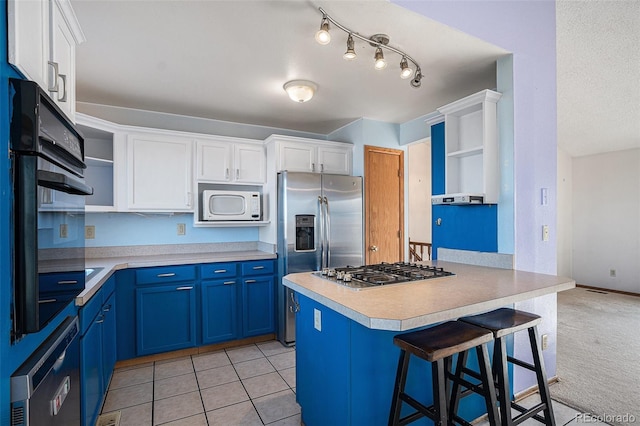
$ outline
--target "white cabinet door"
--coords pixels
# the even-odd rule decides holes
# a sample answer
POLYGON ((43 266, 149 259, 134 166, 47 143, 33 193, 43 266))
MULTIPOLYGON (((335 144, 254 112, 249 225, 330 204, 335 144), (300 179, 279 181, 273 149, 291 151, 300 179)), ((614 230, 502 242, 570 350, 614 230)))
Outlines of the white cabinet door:
POLYGON ((28 79, 36 82, 46 90, 47 86, 47 63, 49 55, 49 1, 35 1, 9 0, 7 4, 8 22, 8 61, 12 64, 28 79))
POLYGON ((63 15, 60 5, 57 1, 52 1, 51 6, 51 52, 50 61, 52 65, 49 68, 49 82, 50 96, 72 121, 75 121, 75 53, 76 43, 63 15))
POLYGON ((228 182, 232 179, 233 157, 233 146, 226 142, 204 141, 197 141, 196 165, 197 180, 208 181, 228 182))
POLYGON ((279 161, 278 170, 282 171, 313 172, 320 171, 316 169, 316 145, 294 142, 280 142, 278 146, 278 157, 279 161))
POLYGON ((333 147, 319 146, 317 149, 317 162, 319 167, 319 171, 323 173, 340 174, 350 175, 352 171, 352 150, 351 146, 344 147, 333 147))
POLYGON ((234 144, 234 150, 235 182, 246 183, 263 184, 265 181, 266 155, 263 145, 238 144, 234 144))
POLYGON ((169 211, 193 211, 192 176, 192 140, 162 135, 133 134, 128 136, 127 163, 128 209, 133 211, 146 210, 169 211))

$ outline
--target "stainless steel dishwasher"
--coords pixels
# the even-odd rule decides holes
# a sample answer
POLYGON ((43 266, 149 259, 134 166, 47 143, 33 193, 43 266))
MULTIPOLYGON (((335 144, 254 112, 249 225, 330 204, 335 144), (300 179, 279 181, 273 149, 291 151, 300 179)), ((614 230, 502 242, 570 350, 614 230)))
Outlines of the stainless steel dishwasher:
POLYGON ((66 317, 63 322, 25 362, 11 377, 11 426, 63 426, 80 425, 80 387, 79 372, 80 366, 78 317, 66 317))

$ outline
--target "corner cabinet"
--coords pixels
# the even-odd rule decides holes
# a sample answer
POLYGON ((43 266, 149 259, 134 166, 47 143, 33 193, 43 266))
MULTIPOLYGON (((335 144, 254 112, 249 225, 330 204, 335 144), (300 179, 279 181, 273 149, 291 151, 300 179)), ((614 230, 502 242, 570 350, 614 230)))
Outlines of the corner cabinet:
POLYGON ((498 134, 497 125, 497 103, 502 95, 496 91, 484 90, 439 108, 438 111, 444 115, 445 129, 445 194, 435 195, 431 198, 435 204, 450 202, 454 203, 459 199, 466 203, 471 199, 480 200, 485 204, 496 204, 499 198, 500 186, 498 134))
POLYGON ((169 134, 151 133, 132 133, 127 135, 127 209, 131 211, 193 211, 192 168, 192 152, 194 140, 169 134))
POLYGON ((44 89, 71 120, 75 122, 75 93, 76 81, 75 50, 78 45, 86 40, 69 0, 36 0, 38 1, 9 0, 7 4, 8 20, 8 62, 13 65, 28 79, 35 81, 44 89))
POLYGON ((299 172, 324 173, 351 175, 353 167, 353 145, 344 143, 278 135, 273 135, 266 139, 268 151, 271 151, 276 163, 276 172, 285 170, 299 172))

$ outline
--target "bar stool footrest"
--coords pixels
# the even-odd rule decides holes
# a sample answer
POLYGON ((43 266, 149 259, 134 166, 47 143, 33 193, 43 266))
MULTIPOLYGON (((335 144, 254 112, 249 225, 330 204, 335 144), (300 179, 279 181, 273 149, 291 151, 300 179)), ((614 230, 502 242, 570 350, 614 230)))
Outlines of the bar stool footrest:
POLYGON ((400 400, 401 400, 409 405, 417 411, 402 418, 398 421, 401 425, 410 423, 422 417, 426 417, 432 420, 436 418, 436 414, 433 405, 428 407, 416 400, 412 397, 404 392, 399 395, 400 400))
POLYGON ((514 418, 513 419, 513 426, 517 425, 529 419, 529 418, 533 418, 539 422, 546 423, 546 419, 537 413, 546 409, 548 405, 542 402, 528 409, 512 401, 511 406, 512 408, 522 413, 514 418))
POLYGON ((507 356, 507 360, 512 363, 521 367, 535 372, 536 370, 535 366, 534 365, 521 360, 510 356, 507 356))

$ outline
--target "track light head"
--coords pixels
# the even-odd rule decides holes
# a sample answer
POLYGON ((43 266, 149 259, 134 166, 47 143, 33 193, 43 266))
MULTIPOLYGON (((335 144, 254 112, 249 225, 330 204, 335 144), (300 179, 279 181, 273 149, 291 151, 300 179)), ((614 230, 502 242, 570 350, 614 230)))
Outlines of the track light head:
POLYGON ((421 85, 421 80, 423 76, 419 67, 417 69, 414 76, 410 83, 412 87, 417 88, 419 88, 421 85))
POLYGON ((354 42, 353 38, 351 34, 349 34, 347 41, 347 49, 343 56, 344 59, 348 60, 352 60, 356 58, 356 53, 354 49, 354 42))
POLYGON ((374 55, 375 62, 374 66, 376 70, 381 70, 385 68, 386 68, 387 64, 383 54, 382 49, 378 47, 375 52, 375 57, 374 55))
POLYGON ((331 36, 329 32, 329 20, 324 16, 321 22, 320 29, 316 32, 315 37, 316 41, 321 45, 325 45, 329 44, 331 40, 331 36))
POLYGON ((413 71, 409 66, 406 57, 403 57, 400 63, 401 72, 400 75, 401 78, 404 79, 410 78, 413 72, 413 71))

